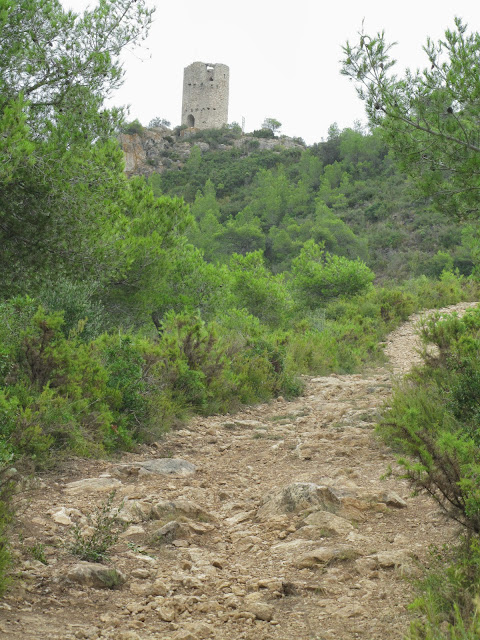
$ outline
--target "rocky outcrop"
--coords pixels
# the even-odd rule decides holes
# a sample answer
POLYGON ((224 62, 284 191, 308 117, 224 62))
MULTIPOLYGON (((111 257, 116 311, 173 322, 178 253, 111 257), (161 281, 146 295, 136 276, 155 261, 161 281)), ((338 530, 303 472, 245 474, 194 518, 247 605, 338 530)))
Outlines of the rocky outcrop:
MULTIPOLYGON (((127 176, 140 175, 147 177, 154 173, 162 173, 167 170, 178 169, 184 165, 194 147, 198 147, 202 153, 211 150, 211 146, 206 142, 188 137, 195 134, 195 130, 188 130, 179 136, 171 130, 161 127, 149 129, 144 129, 142 133, 123 133, 119 135, 119 141, 125 155, 125 172, 127 176)), ((247 155, 254 152, 267 150, 279 152, 286 149, 305 149, 305 145, 294 139, 283 136, 279 138, 259 138, 249 135, 242 135, 239 139, 233 139, 229 144, 220 144, 215 148, 220 152, 234 149, 240 149, 247 155)))

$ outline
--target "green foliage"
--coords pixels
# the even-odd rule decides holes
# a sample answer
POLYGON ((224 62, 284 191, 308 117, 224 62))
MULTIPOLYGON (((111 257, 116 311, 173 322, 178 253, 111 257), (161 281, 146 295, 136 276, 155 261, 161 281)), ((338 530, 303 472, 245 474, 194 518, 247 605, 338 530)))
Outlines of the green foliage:
POLYGON ((92 562, 101 562, 108 558, 111 549, 117 542, 120 534, 125 528, 125 523, 120 520, 119 515, 123 507, 123 503, 114 508, 115 491, 112 491, 104 502, 98 507, 94 509, 92 513, 87 515, 88 526, 93 530, 83 533, 79 525, 75 525, 72 530, 72 540, 68 547, 69 551, 81 560, 92 562))
POLYGON ((390 409, 386 414, 379 427, 381 435, 405 455, 400 460, 406 475, 415 487, 424 489, 436 499, 448 515, 476 533, 480 533, 480 491, 478 485, 480 446, 480 438, 478 430, 480 411, 480 396, 478 392, 480 343, 480 312, 476 309, 467 313, 462 319, 455 316, 444 318, 436 316, 425 325, 422 331, 424 343, 436 345, 439 355, 424 354, 425 364, 424 368, 412 373, 407 381, 395 393, 390 409))
POLYGON ((201 412, 206 411, 210 400, 214 399, 214 390, 218 380, 221 376, 226 363, 225 355, 219 347, 218 340, 214 328, 205 325, 199 317, 192 317, 187 314, 177 315, 170 313, 166 316, 163 326, 159 375, 164 384, 167 384, 173 398, 191 409, 201 412))
POLYGON ((274 327, 284 325, 292 309, 292 303, 282 276, 273 276, 265 266, 261 251, 256 251, 243 256, 234 253, 230 261, 229 267, 234 305, 239 308, 245 308, 251 314, 257 317, 263 322, 274 327))
POLYGON ((188 231, 189 240, 203 251, 207 261, 227 263, 231 254, 263 250, 267 266, 275 273, 288 271, 307 239, 323 244, 329 253, 362 260, 374 271, 378 280, 400 281, 417 276, 439 277, 443 268, 456 269, 469 276, 478 261, 476 229, 463 230, 445 214, 433 209, 431 204, 397 169, 378 128, 368 134, 358 125, 342 130, 332 125, 328 140, 305 150, 252 151, 248 145, 224 151, 202 152, 195 148, 182 169, 153 175, 150 180, 157 194, 181 195, 190 202, 197 224, 188 231))
POLYGON ((262 124, 262 129, 266 130, 267 129, 273 132, 273 133, 277 132, 281 128, 282 124, 277 120, 274 118, 265 118, 264 122, 262 124))
POLYGON ((210 129, 204 129, 188 135, 188 141, 201 141, 209 144, 211 149, 218 149, 222 145, 226 145, 239 138, 242 134, 241 128, 238 126, 226 125, 220 128, 210 129))
POLYGON ((253 137, 258 138, 265 138, 270 139, 275 137, 274 131, 270 128, 266 127, 258 130, 254 130, 252 133, 253 137))
POLYGON ((47 280, 36 293, 36 298, 48 312, 63 312, 63 319, 62 330, 66 338, 72 332, 77 333, 81 339, 87 341, 96 337, 108 328, 109 322, 106 309, 100 298, 100 284, 91 281, 81 282, 67 278, 62 278, 59 273, 55 278, 47 280))
POLYGON ((38 561, 45 565, 49 565, 45 553, 45 545, 42 543, 35 543, 30 547, 29 546, 28 551, 33 558, 38 561))
POLYGON ((443 39, 436 43, 428 39, 424 50, 428 58, 428 67, 421 71, 407 70, 402 78, 390 73, 395 62, 390 56, 392 45, 387 43, 383 32, 372 37, 362 32, 358 45, 345 44, 342 73, 357 81, 360 98, 365 101, 367 113, 372 124, 380 126, 390 147, 393 148, 403 167, 413 175, 425 193, 433 195, 440 207, 454 216, 478 218, 478 171, 480 160, 477 125, 479 113, 478 95, 480 88, 479 78, 475 70, 480 42, 480 33, 467 33, 467 27, 456 17, 454 29, 446 31, 443 39))
POLYGON ((121 130, 122 133, 132 135, 141 135, 144 133, 145 129, 138 119, 136 119, 131 122, 122 125, 121 130))
POLYGON ((309 308, 314 308, 333 298, 341 296, 350 296, 367 290, 374 278, 373 272, 360 261, 352 261, 342 257, 326 253, 312 240, 308 240, 301 251, 299 257, 292 262, 292 285, 296 296, 300 304, 309 308))
POLYGON ((171 122, 164 118, 158 117, 158 116, 149 121, 148 128, 153 128, 157 127, 164 128, 162 127, 170 128, 171 124, 171 122))
POLYGON ((71 11, 65 11, 58 0, 47 0, 39 4, 33 0, 8 0, 0 14, 0 31, 4 34, 0 56, 0 150, 5 160, 0 171, 0 239, 3 248, 0 263, 2 274, 1 295, 10 295, 35 289, 45 276, 61 268, 70 276, 85 278, 105 269, 108 252, 102 230, 109 223, 110 205, 125 185, 122 154, 112 136, 123 120, 123 110, 103 108, 103 102, 108 93, 121 84, 122 72, 119 58, 122 48, 143 38, 150 22, 152 13, 141 0, 100 1, 98 7, 79 16, 71 11))
POLYGON ((477 537, 471 537, 464 540, 456 547, 435 548, 431 549, 430 565, 423 579, 416 584, 418 595, 410 608, 420 616, 412 622, 407 640, 475 640, 479 637, 480 629, 479 604, 480 560, 479 541, 477 537))

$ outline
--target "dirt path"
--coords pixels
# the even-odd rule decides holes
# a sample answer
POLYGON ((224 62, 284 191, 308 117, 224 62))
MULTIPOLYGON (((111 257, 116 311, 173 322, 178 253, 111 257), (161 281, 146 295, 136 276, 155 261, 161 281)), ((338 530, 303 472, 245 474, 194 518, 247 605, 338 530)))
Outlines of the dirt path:
MULTIPOLYGON (((408 625, 406 605, 411 599, 409 577, 415 574, 431 543, 441 544, 456 534, 431 500, 424 496, 411 497, 407 484, 391 478, 380 479, 395 459, 390 450, 375 439, 373 429, 379 408, 389 397, 393 376, 406 371, 416 359, 414 318, 389 336, 386 347, 390 366, 361 375, 338 375, 309 379, 305 395, 290 403, 280 399, 233 415, 193 419, 186 429, 168 434, 162 442, 139 455, 126 456, 121 464, 79 461, 62 476, 46 476, 39 487, 30 489, 20 506, 21 532, 13 540, 22 579, 0 604, 0 636, 6 640, 96 638, 123 640, 201 640, 208 637, 220 640, 304 640, 401 639, 408 625), (130 522, 113 551, 109 564, 125 574, 126 582, 120 589, 96 588, 94 571, 66 552, 65 545, 74 522, 86 527, 85 515, 102 502, 113 486, 124 503, 123 517, 130 522), (44 551, 46 565, 32 557, 32 546, 38 558, 44 551), (166 458, 167 468, 159 468, 158 458, 166 458)), ((471 304, 456 305, 460 313, 471 304)))

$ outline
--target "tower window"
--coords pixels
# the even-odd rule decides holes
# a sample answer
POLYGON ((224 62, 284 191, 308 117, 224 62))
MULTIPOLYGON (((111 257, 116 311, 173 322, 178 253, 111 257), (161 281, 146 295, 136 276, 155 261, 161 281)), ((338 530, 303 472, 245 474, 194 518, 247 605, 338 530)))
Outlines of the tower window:
POLYGON ((194 127, 195 125, 195 119, 193 115, 191 114, 189 114, 187 118, 187 123, 188 127, 194 127))

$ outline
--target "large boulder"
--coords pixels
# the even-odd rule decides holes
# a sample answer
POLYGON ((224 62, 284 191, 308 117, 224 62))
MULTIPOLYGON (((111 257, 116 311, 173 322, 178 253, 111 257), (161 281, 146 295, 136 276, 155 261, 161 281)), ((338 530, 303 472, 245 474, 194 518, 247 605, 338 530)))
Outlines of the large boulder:
POLYGON ((309 483, 295 482, 280 489, 267 494, 263 499, 257 513, 257 517, 261 520, 266 520, 277 517, 282 514, 297 513, 308 509, 317 510, 336 511, 341 505, 339 498, 333 489, 330 487, 309 483))
POLYGON ((359 552, 351 547, 344 546, 335 548, 325 547, 319 547, 300 556, 296 559, 295 564, 299 569, 308 568, 314 568, 328 565, 337 561, 343 562, 347 561, 354 560, 360 555, 359 552))
POLYGON ((121 586, 126 580, 126 576, 116 568, 94 563, 81 562, 69 569, 65 577, 67 581, 90 587, 99 588, 105 588, 112 589, 121 586))

